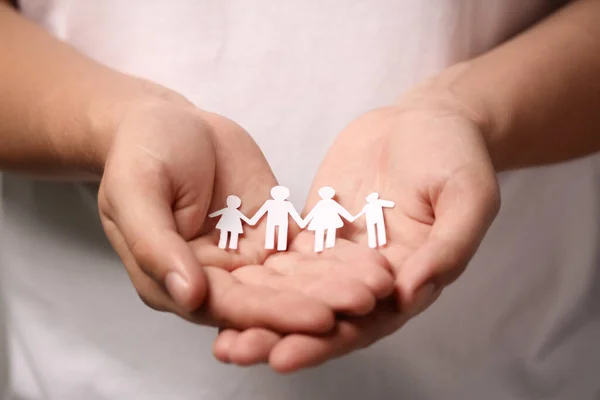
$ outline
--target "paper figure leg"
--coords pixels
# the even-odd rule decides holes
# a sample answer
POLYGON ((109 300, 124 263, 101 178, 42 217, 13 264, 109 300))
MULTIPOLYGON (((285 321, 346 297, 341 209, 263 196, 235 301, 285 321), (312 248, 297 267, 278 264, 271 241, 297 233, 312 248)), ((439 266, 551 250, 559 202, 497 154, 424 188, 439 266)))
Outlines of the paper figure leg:
POLYGON ((278 228, 278 237, 277 250, 280 251, 286 251, 287 247, 287 239, 288 231, 287 226, 281 225, 278 228))
POLYGON ((323 230, 316 230, 315 233, 315 238, 314 251, 317 252, 322 252, 324 249, 325 231, 323 230))
POLYGON ((336 236, 336 230, 335 228, 331 228, 327 230, 326 243, 326 248, 332 248, 335 246, 336 236))
POLYGON ((372 248, 376 248, 377 246, 377 238, 376 233, 375 224, 371 223, 367 223, 368 247, 372 248))
POLYGON ((232 249, 237 249, 238 247, 238 242, 239 234, 237 233, 232 232, 230 237, 229 248, 232 249))
POLYGON ((273 226, 267 225, 265 240, 265 249, 270 249, 268 250, 274 249, 275 233, 275 226, 273 226))
POLYGON ((227 244, 228 235, 227 231, 223 230, 221 230, 220 233, 220 237, 218 245, 219 248, 224 249, 226 248, 227 244))
POLYGON ((387 239, 386 235, 385 226, 383 223, 378 223, 377 225, 377 229, 379 246, 383 246, 387 243, 387 239))

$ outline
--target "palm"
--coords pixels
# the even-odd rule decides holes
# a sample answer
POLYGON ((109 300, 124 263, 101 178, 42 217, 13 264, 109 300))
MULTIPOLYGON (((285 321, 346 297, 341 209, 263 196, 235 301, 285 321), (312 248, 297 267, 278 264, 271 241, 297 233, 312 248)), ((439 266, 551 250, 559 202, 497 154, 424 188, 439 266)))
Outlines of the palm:
MULTIPOLYGON (((326 182, 335 185, 340 200, 349 210, 359 211, 365 203, 365 196, 372 192, 379 192, 382 198, 395 201, 395 207, 384 210, 389 243, 380 250, 393 267, 402 289, 410 290, 430 279, 435 279, 442 286, 459 276, 479 241, 474 239, 467 250, 452 268, 441 270, 416 270, 405 262, 418 252, 422 253, 424 245, 440 244, 431 240, 441 238, 466 243, 462 238, 446 234, 450 229, 458 233, 465 224, 476 223, 481 228, 476 236, 479 240, 494 216, 497 206, 497 189, 493 170, 480 134, 467 119, 442 114, 405 112, 394 109, 383 109, 363 116, 350 125, 340 136, 330 151, 315 179, 314 188, 326 182)), ((366 226, 364 220, 357 222, 343 233, 346 237, 356 243, 367 244, 366 226)))
POLYGON ((284 331, 322 332, 330 329, 333 322, 333 312, 320 302, 299 294, 245 284, 229 272, 240 265, 262 263, 268 255, 261 242, 261 229, 249 230, 238 252, 219 249, 214 238, 214 221, 207 218, 208 212, 222 206, 227 195, 236 194, 244 199, 242 212, 258 207, 276 181, 259 149, 241 128, 225 118, 201 112, 190 106, 159 105, 127 116, 120 125, 106 165, 99 195, 100 214, 108 237, 121 257, 138 292, 146 304, 156 309, 173 312, 191 321, 219 326, 226 325, 240 327, 263 326, 284 331), (176 297, 168 289, 167 276, 173 268, 186 277, 188 295, 176 297), (294 318, 294 313, 300 311, 303 316, 294 318))
MULTIPOLYGON (((365 196, 372 192, 379 192, 382 198, 395 201, 395 208, 384 210, 388 239, 387 245, 378 250, 391 267, 396 278, 396 290, 393 302, 380 302, 377 310, 366 317, 338 321, 337 330, 327 337, 314 337, 303 335, 289 335, 278 341, 271 339, 270 360, 274 367, 281 370, 291 370, 315 364, 368 344, 394 331, 422 308, 424 304, 416 304, 415 292, 427 282, 433 283, 436 287, 430 301, 438 295, 441 288, 457 277, 466 265, 497 210, 497 191, 494 175, 479 133, 468 120, 444 114, 403 112, 391 108, 367 114, 354 122, 340 135, 325 159, 315 179, 312 192, 324 185, 334 186, 339 202, 351 212, 356 213, 365 205, 365 196)), ((360 220, 340 232, 342 237, 366 248, 367 234, 364 220, 360 220)), ((245 331, 235 340, 244 340, 245 331)), ((314 196, 308 203, 315 204, 314 196)))
POLYGON ((367 285, 362 286, 359 278, 345 284, 331 278, 338 265, 331 261, 332 267, 316 269, 296 268, 312 259, 304 256, 294 258, 291 254, 281 257, 264 249, 264 223, 256 228, 246 227, 244 237, 236 251, 217 247, 218 233, 214 229, 216 221, 207 217, 209 212, 222 208, 228 195, 235 194, 244 200, 240 210, 248 216, 262 205, 276 181, 262 153, 244 130, 225 118, 190 108, 166 107, 135 115, 122 123, 120 135, 109 160, 101 187, 100 199, 103 221, 109 237, 119 252, 138 291, 146 303, 157 309, 172 311, 189 320, 205 324, 242 328, 262 326, 284 331, 324 332, 333 326, 333 311, 369 312, 375 303, 370 287, 376 293, 392 290, 393 281, 390 274, 382 271, 367 275, 367 285), (165 259, 165 255, 176 251, 180 259, 190 252, 197 267, 188 265, 186 273, 199 288, 203 279, 208 280, 208 291, 197 290, 194 296, 185 299, 183 308, 171 299, 162 287, 164 266, 181 260, 165 259), (160 203, 168 206, 167 213, 172 215, 172 229, 170 217, 153 212, 160 203), (148 234, 160 230, 167 232, 148 241, 148 234), (143 198, 138 203, 131 200, 141 193, 143 198), (181 249, 182 244, 192 250, 181 249))
POLYGON ((364 315, 373 309, 378 298, 383 298, 393 291, 393 281, 390 268, 385 258, 374 251, 346 240, 340 239, 336 247, 321 254, 316 254, 313 250, 312 234, 304 232, 296 237, 289 251, 269 255, 262 265, 250 265, 239 268, 232 274, 246 282, 284 290, 298 291, 320 300, 337 312, 342 312, 352 315, 364 315))
MULTIPOLYGON (((190 204, 196 207, 196 213, 187 221, 194 226, 190 231, 195 233, 187 237, 190 242, 199 261, 204 265, 216 266, 230 271, 249 264, 262 264, 270 252, 264 249, 263 239, 264 235, 264 227, 253 228, 245 225, 243 238, 240 242, 237 251, 217 247, 219 233, 214 228, 218 218, 212 219, 207 217, 208 212, 224 208, 227 196, 236 195, 242 199, 240 211, 250 217, 252 212, 256 211, 268 196, 270 190, 277 182, 268 164, 260 150, 245 131, 230 120, 214 115, 204 115, 217 130, 214 136, 215 164, 216 165, 210 194, 201 198, 190 199, 190 204)), ((201 179, 193 179, 188 182, 191 192, 199 193, 206 192, 205 182, 201 179)), ((203 170, 196 165, 188 167, 197 171, 203 170)), ((182 145, 189 146, 189 141, 181 140, 182 145)))
MULTIPOLYGON (((386 259, 376 251, 344 239, 338 239, 336 247, 317 255, 313 249, 313 233, 303 232, 296 236, 290 249, 284 253, 275 253, 268 256, 263 265, 248 265, 235 270, 232 275, 246 283, 290 293, 300 292, 325 304, 333 311, 350 316, 363 316, 374 311, 378 300, 390 295, 394 289, 394 282, 390 266, 386 259)), ((265 361, 272 349, 281 339, 277 330, 270 330, 262 328, 246 329, 241 335, 239 329, 228 329, 222 332, 215 343, 214 350, 215 356, 223 361, 247 365, 265 361)), ((289 347, 283 339, 282 370, 305 366, 313 360, 297 361, 297 357, 303 357, 310 354, 322 357, 318 352, 306 352, 292 340, 289 347), (291 356, 286 355, 291 348, 291 356)), ((308 338, 313 340, 313 336, 298 336, 301 341, 308 338)), ((292 318, 298 318, 300 314, 295 314, 292 318)), ((289 335, 293 339, 297 335, 289 335)))

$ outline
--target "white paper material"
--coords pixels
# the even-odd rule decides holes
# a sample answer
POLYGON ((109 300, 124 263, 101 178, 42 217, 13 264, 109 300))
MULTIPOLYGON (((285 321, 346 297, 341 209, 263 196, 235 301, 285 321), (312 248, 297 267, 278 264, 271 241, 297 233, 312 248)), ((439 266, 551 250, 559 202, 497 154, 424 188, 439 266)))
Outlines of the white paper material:
POLYGON ((228 248, 237 250, 239 237, 243 232, 242 220, 250 225, 256 225, 266 214, 267 224, 264 248, 272 251, 275 247, 275 238, 277 234, 277 251, 286 251, 287 247, 289 220, 290 215, 300 228, 315 232, 314 252, 322 252, 326 248, 331 248, 335 246, 337 230, 345 225, 342 217, 351 223, 363 215, 366 217, 368 244, 370 248, 386 245, 387 241, 383 211, 384 208, 392 208, 396 204, 392 201, 379 199, 379 193, 373 192, 366 197, 366 204, 356 216, 352 215, 334 199, 336 190, 327 186, 321 188, 318 192, 321 199, 303 220, 291 202, 287 200, 290 195, 289 188, 282 186, 276 186, 271 189, 271 199, 267 200, 250 220, 237 209, 241 206, 241 199, 233 194, 227 197, 227 207, 209 214, 211 218, 222 216, 215 227, 221 231, 218 247, 223 249, 228 248))
POLYGON ((327 186, 319 189, 318 193, 322 200, 319 201, 304 219, 304 223, 308 225, 307 229, 315 232, 315 237, 314 252, 321 252, 326 248, 333 248, 335 245, 337 229, 342 227, 344 224, 342 217, 350 222, 354 222, 354 218, 349 212, 333 199, 336 191, 332 188, 327 186))
POLYGON ((207 215, 211 218, 221 216, 216 226, 221 232, 218 247, 222 249, 237 249, 239 236, 243 233, 242 220, 250 225, 251 221, 237 209, 241 206, 241 199, 234 195, 228 196, 226 201, 227 207, 207 215))
POLYGON ((360 213, 355 216, 354 221, 364 214, 366 218, 368 241, 368 246, 371 248, 375 248, 379 246, 384 246, 387 242, 384 218, 383 212, 383 208, 392 208, 396 205, 393 201, 379 199, 379 193, 373 192, 366 197, 367 204, 364 206, 360 213))
POLYGON ((297 223, 300 228, 304 228, 305 224, 291 202, 287 201, 290 195, 289 188, 282 186, 274 186, 271 190, 272 199, 266 201, 263 205, 251 219, 249 224, 254 225, 266 214, 267 216, 267 225, 265 241, 265 249, 274 249, 275 233, 277 228, 277 251, 285 251, 287 247, 289 216, 297 223))

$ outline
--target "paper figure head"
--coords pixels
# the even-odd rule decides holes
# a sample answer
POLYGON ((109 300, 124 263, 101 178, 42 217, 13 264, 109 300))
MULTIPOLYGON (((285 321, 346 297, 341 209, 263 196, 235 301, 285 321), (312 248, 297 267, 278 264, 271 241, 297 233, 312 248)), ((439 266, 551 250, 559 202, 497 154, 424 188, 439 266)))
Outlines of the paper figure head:
POLYGON ((335 191, 333 188, 325 186, 325 187, 320 188, 318 192, 319 195, 322 199, 327 200, 332 199, 335 195, 335 191))
POLYGON ((290 196, 290 192, 288 188, 283 186, 276 186, 271 189, 271 195, 274 200, 278 200, 281 201, 285 200, 290 196))
POLYGON ((379 194, 377 192, 373 192, 366 197, 366 201, 370 203, 378 199, 379 198, 379 194))
POLYGON ((239 208, 241 204, 241 199, 238 197, 234 195, 229 195, 231 196, 228 196, 226 201, 227 203, 227 207, 234 208, 239 208))

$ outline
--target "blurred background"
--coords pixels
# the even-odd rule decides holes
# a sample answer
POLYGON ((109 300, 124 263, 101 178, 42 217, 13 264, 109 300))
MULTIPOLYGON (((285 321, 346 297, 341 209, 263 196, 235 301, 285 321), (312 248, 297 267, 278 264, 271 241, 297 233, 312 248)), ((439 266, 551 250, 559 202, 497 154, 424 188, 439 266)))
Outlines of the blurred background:
MULTIPOLYGON (((4 281, 2 278, 2 268, 0 264, 0 398, 3 399, 7 396, 8 386, 8 355, 6 341, 6 327, 4 315, 5 315, 4 298, 4 292, 3 287, 4 281)), ((2 174, 0 174, 0 199, 2 196, 2 174)), ((2 251, 2 231, 0 228, 0 255, 2 251)), ((0 225, 2 222, 2 209, 0 206, 0 225)))

